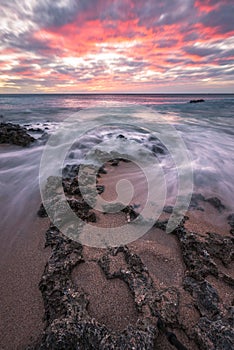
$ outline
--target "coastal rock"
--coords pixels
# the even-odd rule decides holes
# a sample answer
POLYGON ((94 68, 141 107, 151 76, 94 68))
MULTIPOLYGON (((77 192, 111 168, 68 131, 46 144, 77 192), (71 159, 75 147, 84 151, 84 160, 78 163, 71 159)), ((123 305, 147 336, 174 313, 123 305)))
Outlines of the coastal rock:
POLYGON ((199 282, 193 278, 187 276, 184 280, 184 285, 185 289, 189 291, 194 298, 195 300, 195 304, 199 311, 201 315, 211 318, 218 314, 220 310, 219 309, 219 297, 217 292, 213 286, 208 282, 206 280, 200 281, 199 282))
POLYGON ((199 203, 203 201, 204 203, 205 199, 205 198, 202 194, 198 193, 193 193, 191 197, 190 204, 189 203, 189 208, 190 210, 194 210, 194 209, 203 211, 205 210, 201 207, 199 203))
MULTIPOLYGON (((50 246, 52 251, 40 282, 40 288, 44 302, 46 324, 44 332, 31 349, 81 349, 85 350, 126 349, 145 349, 152 350, 160 347, 160 337, 180 349, 187 349, 182 343, 192 344, 192 349, 231 349, 233 345, 233 314, 230 310, 230 304, 223 297, 219 286, 225 286, 229 291, 234 285, 234 280, 228 273, 234 258, 234 238, 214 233, 199 234, 185 229, 184 224, 188 217, 184 217, 180 224, 172 233, 177 243, 183 260, 185 273, 181 278, 180 286, 166 286, 156 281, 148 269, 146 261, 134 252, 134 247, 122 246, 103 250, 89 256, 85 252, 85 247, 63 235, 55 226, 51 226, 46 233, 46 246, 50 246), (108 323, 103 324, 90 314, 89 304, 90 300, 89 294, 82 289, 82 283, 76 283, 72 276, 77 266, 82 263, 91 263, 99 268, 106 281, 117 279, 126 285, 131 296, 138 321, 127 325, 124 330, 116 331, 108 328, 108 323), (195 316, 192 323, 188 319, 191 315, 195 316)), ((78 181, 77 177, 63 179, 63 188, 71 209, 85 222, 96 222, 96 216, 91 207, 84 201, 79 191, 75 194, 78 188, 78 181)), ((138 206, 130 205, 125 207, 120 203, 115 203, 103 208, 108 212, 123 211, 127 216, 128 221, 134 220, 139 214, 134 209, 138 206)), ((58 193, 61 186, 61 179, 51 176, 48 180, 49 189, 54 193, 58 193)), ((165 231, 169 220, 162 220, 155 223, 154 228, 165 231)), ((192 198, 195 207, 199 205, 199 201, 207 201, 201 194, 195 194, 192 198)), ((222 208, 222 203, 214 198, 209 203, 222 208)), ((89 181, 87 176, 87 185, 97 189, 97 184, 89 181)), ((55 202, 55 213, 63 214, 63 207, 57 208, 55 202)), ((69 237, 77 237, 75 233, 69 237)), ((228 220, 232 221, 232 215, 228 220)))
POLYGON ((198 323, 195 329, 195 338, 197 342, 201 349, 208 350, 232 350, 234 343, 234 333, 233 322, 234 318, 233 315, 233 311, 229 310, 227 316, 215 320, 211 320, 206 317, 202 317, 198 323))
POLYGON ((42 202, 40 206, 40 207, 37 213, 38 216, 42 218, 47 217, 48 217, 48 215, 42 202))
POLYGON ((212 197, 205 200, 205 201, 209 203, 220 212, 226 208, 222 203, 217 197, 212 197))
POLYGON ((170 214, 173 212, 173 206, 168 206, 170 205, 166 206, 163 208, 163 210, 164 212, 170 214))
POLYGON ((231 227, 231 228, 230 232, 233 233, 231 232, 232 230, 234 234, 234 213, 230 213, 232 214, 229 214, 227 218, 228 222, 228 223, 231 227))
MULTIPOLYGON (((52 254, 45 268, 40 284, 40 289, 44 300, 46 327, 41 339, 31 349, 103 349, 153 349, 155 340, 158 334, 157 328, 147 321, 147 318, 134 327, 130 325, 121 333, 112 332, 105 326, 100 324, 94 319, 89 316, 88 309, 88 296, 83 293, 81 288, 75 288, 71 279, 71 273, 73 268, 78 264, 84 261, 82 252, 83 248, 80 244, 69 239, 62 235, 55 227, 51 226, 47 233, 47 245, 50 245, 52 249, 52 254)), ((127 248, 123 248, 125 253, 131 275, 126 271, 122 276, 130 285, 136 296, 136 302, 139 307, 143 305, 140 296, 141 291, 145 288, 145 297, 149 303, 156 301, 159 298, 157 293, 152 289, 152 282, 145 267, 138 258, 131 254, 127 248), (141 276, 142 271, 145 271, 143 279, 141 276)), ((108 264, 109 258, 118 252, 109 251, 100 261, 100 265, 108 278, 114 278, 110 273, 108 264)))
POLYGON ((189 104, 190 103, 198 103, 205 102, 205 100, 203 99, 198 99, 194 100, 190 100, 189 104))
POLYGON ((32 142, 36 140, 26 132, 28 131, 23 127, 17 124, 7 123, 0 123, 0 143, 5 143, 12 144, 20 146, 27 146, 32 142))
POLYGON ((164 148, 161 146, 157 145, 153 145, 151 150, 152 150, 153 153, 158 154, 163 154, 167 153, 165 151, 165 146, 164 148))

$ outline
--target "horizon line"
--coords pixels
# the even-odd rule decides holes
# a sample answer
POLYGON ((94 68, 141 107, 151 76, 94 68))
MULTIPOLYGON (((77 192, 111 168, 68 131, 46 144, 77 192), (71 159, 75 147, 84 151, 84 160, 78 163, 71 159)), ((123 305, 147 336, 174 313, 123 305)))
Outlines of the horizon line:
POLYGON ((7 92, 0 92, 0 95, 234 95, 234 92, 161 92, 163 93, 157 92, 33 92, 7 92))

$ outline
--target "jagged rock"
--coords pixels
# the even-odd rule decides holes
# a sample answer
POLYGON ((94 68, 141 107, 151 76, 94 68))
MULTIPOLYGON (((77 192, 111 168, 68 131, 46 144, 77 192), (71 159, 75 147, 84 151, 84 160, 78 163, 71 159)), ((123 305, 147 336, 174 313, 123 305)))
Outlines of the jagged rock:
POLYGON ((165 154, 165 148, 164 148, 161 146, 157 145, 153 145, 151 149, 153 153, 158 154, 165 154))
POLYGON ((234 213, 230 213, 232 214, 229 214, 227 218, 228 222, 228 223, 231 227, 231 231, 233 229, 234 231, 234 213))
POLYGON ((103 193, 105 188, 104 185, 98 185, 96 186, 98 194, 102 194, 103 193))
POLYGON ((195 300, 195 304, 202 316, 206 316, 210 318, 211 318, 218 314, 220 310, 219 309, 219 297, 217 291, 212 287, 210 283, 205 280, 201 281, 198 281, 193 278, 187 276, 184 280, 184 285, 185 289, 189 291, 194 298, 195 300))
POLYGON ((74 178, 69 178, 63 179, 62 183, 63 187, 65 193, 72 195, 81 195, 79 187, 78 180, 75 176, 74 178))
MULTIPOLYGON (((130 349, 157 349, 158 336, 162 331, 171 344, 180 344, 173 330, 178 330, 185 333, 190 341, 194 340, 200 349, 227 350, 233 348, 233 315, 218 293, 218 289, 208 281, 209 274, 220 283, 226 283, 230 288, 234 283, 233 278, 219 269, 222 263, 227 269, 233 260, 233 238, 224 236, 214 233, 207 233, 203 235, 188 231, 184 226, 185 220, 189 218, 184 217, 180 225, 171 233, 176 237, 186 269, 182 287, 177 288, 171 286, 164 288, 156 287, 148 270, 141 258, 126 246, 107 249, 97 258, 91 260, 99 265, 106 279, 120 279, 126 284, 130 291, 139 317, 135 325, 128 325, 123 332, 115 332, 91 317, 88 310, 89 296, 83 292, 82 285, 74 285, 71 275, 74 267, 85 261, 82 245, 64 236, 52 225, 46 234, 46 246, 50 246, 52 251, 41 280, 40 287, 44 302, 46 326, 42 336, 31 349, 37 350, 48 349, 79 349, 83 350, 130 349), (192 295, 188 297, 193 301, 190 306, 196 311, 197 317, 192 327, 187 325, 180 313, 181 298, 188 293, 192 295), (116 264, 118 254, 121 254, 121 265, 116 264)), ((96 217, 90 206, 80 197, 77 175, 63 179, 63 188, 71 209, 86 222, 94 222, 96 217)), ((138 215, 135 210, 136 206, 130 205, 125 207, 117 202, 111 209, 124 212, 130 220, 134 220, 138 215)), ((50 177, 47 182, 52 194, 57 193, 61 183, 61 178, 55 177, 50 177)), ((192 198, 194 206, 198 206, 200 201, 207 201, 201 194, 195 194, 192 198)), ((166 231, 168 220, 156 222, 154 226, 166 231)), ((215 199, 209 202, 218 209, 222 207, 222 203, 215 199)), ((63 206, 57 209, 55 200, 55 213, 63 212, 63 206)), ((94 188, 98 189, 95 181, 94 188)), ((181 345, 180 349, 187 349, 181 345)))
POLYGON ((211 320, 206 317, 202 317, 199 321, 195 329, 195 338, 197 342, 201 349, 208 350, 232 350, 234 345, 233 315, 228 316, 215 320, 211 320))
POLYGON ((77 176, 79 171, 80 165, 72 164, 68 164, 63 168, 62 173, 64 179, 69 178, 73 178, 77 176))
POLYGON ((179 239, 183 257, 185 263, 188 270, 188 274, 198 280, 201 280, 210 274, 218 277, 218 270, 216 265, 214 261, 208 251, 208 243, 199 240, 199 235, 188 231, 182 227, 178 227, 174 232, 179 239))
POLYGON ((119 159, 115 159, 113 160, 112 160, 109 162, 111 166, 118 166, 120 161, 119 159))
POLYGON ((0 143, 7 143, 16 145, 21 146, 27 146, 35 140, 33 137, 28 134, 26 128, 23 127, 17 124, 7 123, 0 123, 0 143))
MULTIPOLYGON (((89 316, 87 309, 88 303, 88 297, 80 290, 75 288, 71 280, 71 273, 73 268, 78 264, 84 261, 82 253, 82 246, 78 243, 71 240, 62 235, 55 227, 51 227, 47 232, 47 245, 52 246, 52 254, 45 268, 40 284, 40 289, 44 300, 46 327, 44 332, 39 342, 30 348, 35 349, 97 349, 153 349, 155 340, 158 334, 157 328, 148 322, 147 320, 140 322, 138 326, 128 326, 123 332, 119 333, 109 331, 107 327, 100 324, 89 316)), ((138 306, 143 305, 139 295, 144 288, 146 298, 149 303, 154 301, 158 298, 158 294, 152 290, 152 281, 145 271, 147 279, 141 277, 141 272, 146 270, 140 259, 132 254, 125 248, 126 255, 132 272, 131 279, 126 271, 127 280, 136 296, 136 301, 138 306), (137 275, 138 265, 139 267, 139 272, 137 275)), ((100 262, 100 264, 106 274, 111 278, 105 261, 109 261, 107 254, 100 262)))
POLYGON ((214 197, 206 199, 206 202, 208 202, 215 208, 220 212, 226 208, 222 203, 217 197, 214 197))
POLYGON ((80 218, 81 219, 86 222, 96 222, 96 215, 94 212, 90 213, 90 209, 91 209, 90 205, 83 200, 73 199, 68 199, 68 202, 71 208, 80 218))
POLYGON ((127 219, 129 222, 134 220, 138 217, 138 213, 137 213, 132 205, 127 205, 123 210, 122 208, 122 212, 126 213, 127 215, 127 219))
POLYGON ((41 203, 40 207, 37 213, 38 216, 43 218, 44 217, 48 217, 48 215, 44 207, 43 203, 41 203))

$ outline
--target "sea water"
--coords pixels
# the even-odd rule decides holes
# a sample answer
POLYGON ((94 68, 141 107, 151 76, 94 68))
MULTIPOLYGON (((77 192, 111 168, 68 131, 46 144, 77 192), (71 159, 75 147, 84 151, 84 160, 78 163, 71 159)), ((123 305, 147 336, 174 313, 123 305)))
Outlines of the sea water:
POLYGON ((67 144, 67 152, 63 165, 81 163, 87 160, 86 155, 97 148, 108 152, 113 151, 120 146, 126 145, 123 154, 144 159, 147 151, 155 155, 155 162, 160 163, 165 178, 166 188, 165 204, 174 204, 178 193, 178 173, 180 166, 184 167, 184 171, 192 171, 193 192, 202 194, 206 197, 218 197, 227 208, 226 214, 234 211, 234 188, 233 184, 234 164, 233 139, 234 131, 234 95, 209 95, 121 94, 74 94, 64 95, 54 94, 52 95, 0 95, 0 122, 8 122, 17 123, 27 128, 29 133, 37 139, 31 146, 26 148, 10 145, 1 145, 0 164, 1 208, 1 226, 15 231, 17 222, 22 222, 22 217, 26 225, 37 210, 40 202, 39 184, 40 166, 41 157, 49 141, 49 137, 59 131, 65 125, 71 125, 71 119, 77 130, 77 138, 71 145, 71 140, 61 136, 60 142, 55 145, 60 150, 67 144), (179 146, 178 142, 182 142, 189 158, 189 164, 178 164, 173 157, 173 153, 179 146), (200 103, 188 103, 195 99, 205 99, 200 103), (173 138, 173 148, 168 149, 168 145, 173 138), (140 152, 138 147, 133 146, 137 144, 141 146, 140 152), (129 140, 124 145, 123 140, 129 140))

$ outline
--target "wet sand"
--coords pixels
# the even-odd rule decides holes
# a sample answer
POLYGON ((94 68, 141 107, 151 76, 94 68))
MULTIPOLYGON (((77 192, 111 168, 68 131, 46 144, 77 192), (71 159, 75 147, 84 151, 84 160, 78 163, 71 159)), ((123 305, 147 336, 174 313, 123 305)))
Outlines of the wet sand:
POLYGON ((43 318, 44 312, 43 301, 38 286, 45 265, 50 253, 49 249, 44 249, 45 236, 45 232, 49 224, 49 220, 37 218, 36 213, 34 219, 29 228, 18 229, 14 232, 15 238, 13 241, 9 240, 9 247, 4 243, 4 252, 2 244, 0 247, 0 276, 1 281, 0 286, 0 308, 1 312, 0 323, 0 350, 25 349, 27 345, 36 340, 43 329, 43 318))

